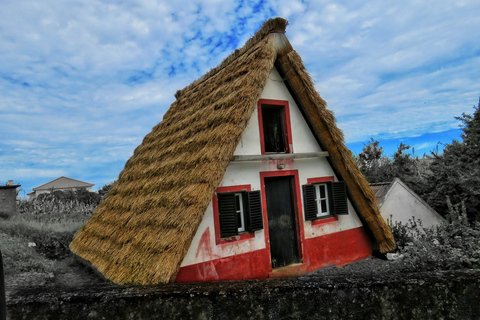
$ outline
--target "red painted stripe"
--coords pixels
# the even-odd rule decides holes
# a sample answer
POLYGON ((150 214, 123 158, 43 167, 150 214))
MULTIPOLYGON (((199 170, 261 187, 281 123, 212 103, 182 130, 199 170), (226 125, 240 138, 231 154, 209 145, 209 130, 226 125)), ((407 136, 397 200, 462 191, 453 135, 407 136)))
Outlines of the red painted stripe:
POLYGON ((369 257, 372 253, 372 249, 371 242, 363 227, 351 229, 319 237, 309 239, 305 239, 304 245, 305 255, 304 263, 306 267, 307 271, 312 271, 327 265, 335 265, 340 266, 369 257))
POLYGON ((270 261, 270 254, 269 249, 264 249, 251 252, 213 260, 206 262, 182 267, 177 275, 176 282, 194 282, 211 281, 257 279, 272 277, 280 277, 296 275, 312 271, 328 265, 336 265, 341 266, 371 256, 371 242, 362 226, 361 227, 332 234, 304 240, 303 244, 304 254, 304 260, 302 264, 298 264, 277 269, 272 272, 270 261))
POLYGON ((270 256, 267 249, 263 249, 248 253, 236 255, 193 265, 182 267, 177 275, 175 282, 196 282, 211 281, 234 280, 257 279, 266 278, 268 274, 270 266, 270 256))

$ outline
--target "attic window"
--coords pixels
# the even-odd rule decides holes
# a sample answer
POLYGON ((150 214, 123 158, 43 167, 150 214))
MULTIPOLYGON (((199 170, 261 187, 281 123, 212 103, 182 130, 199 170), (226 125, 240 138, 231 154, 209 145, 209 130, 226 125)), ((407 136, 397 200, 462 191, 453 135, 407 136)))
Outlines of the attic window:
POLYGON ((278 100, 267 100, 263 99, 259 101, 259 110, 258 108, 262 155, 263 154, 272 153, 292 153, 292 143, 288 101, 278 100))
POLYGON ((344 215, 348 214, 348 207, 345 181, 333 182, 333 177, 331 178, 325 178, 309 179, 310 184, 304 185, 302 186, 303 190, 303 196, 305 216, 305 220, 309 220, 311 221, 319 219, 328 218, 337 215, 344 215))

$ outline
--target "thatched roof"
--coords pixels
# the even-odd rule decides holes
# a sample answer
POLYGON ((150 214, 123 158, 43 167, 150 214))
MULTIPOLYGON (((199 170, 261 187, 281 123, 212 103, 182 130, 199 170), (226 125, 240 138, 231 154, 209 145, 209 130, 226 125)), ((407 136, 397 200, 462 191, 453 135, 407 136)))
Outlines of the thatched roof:
POLYGON ((261 29, 240 49, 235 51, 218 66, 190 85, 176 93, 176 100, 165 114, 162 122, 155 126, 136 149, 108 195, 85 225, 75 236, 70 246, 72 251, 91 264, 110 280, 120 284, 131 283, 145 284, 174 281, 183 259, 216 189, 220 183, 266 83, 274 65, 284 77, 286 82, 323 149, 329 152, 331 162, 339 177, 346 181, 350 198, 373 234, 383 252, 393 249, 394 241, 388 227, 377 211, 372 191, 354 163, 351 153, 344 145, 342 132, 336 127, 332 113, 326 109, 326 103, 318 94, 299 56, 293 49, 284 34, 288 22, 280 17, 265 22, 261 29))

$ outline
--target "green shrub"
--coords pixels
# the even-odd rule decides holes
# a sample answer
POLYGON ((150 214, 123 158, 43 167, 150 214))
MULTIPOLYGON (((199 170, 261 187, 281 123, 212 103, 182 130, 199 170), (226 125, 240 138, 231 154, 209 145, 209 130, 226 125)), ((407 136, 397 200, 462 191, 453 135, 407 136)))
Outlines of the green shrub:
POLYGON ((37 200, 41 201, 46 199, 47 200, 55 200, 60 202, 75 201, 82 204, 87 205, 92 205, 96 206, 100 203, 101 199, 101 195, 95 192, 91 192, 84 188, 77 188, 73 190, 63 190, 65 191, 57 190, 53 190, 49 193, 44 193, 39 195, 33 200, 37 200))
POLYGON ((32 200, 24 201, 20 201, 17 208, 18 214, 43 215, 56 215, 60 214, 67 215, 91 215, 97 206, 95 203, 83 203, 78 200, 64 199, 60 199, 56 198, 53 196, 40 197, 32 200))
POLYGON ((403 263, 403 267, 409 270, 414 271, 444 270, 468 268, 480 268, 480 222, 469 223, 465 212, 464 205, 452 206, 448 199, 449 211, 446 222, 438 226, 429 228, 424 228, 419 221, 411 220, 406 224, 397 223, 390 226, 397 243, 397 251, 404 255, 403 263))
POLYGON ((396 251, 401 251, 417 237, 418 237, 419 233, 423 233, 424 229, 420 220, 416 220, 412 215, 412 219, 408 219, 408 223, 405 224, 397 221, 393 222, 391 215, 389 220, 387 218, 387 223, 389 226, 395 240, 396 246, 396 251))

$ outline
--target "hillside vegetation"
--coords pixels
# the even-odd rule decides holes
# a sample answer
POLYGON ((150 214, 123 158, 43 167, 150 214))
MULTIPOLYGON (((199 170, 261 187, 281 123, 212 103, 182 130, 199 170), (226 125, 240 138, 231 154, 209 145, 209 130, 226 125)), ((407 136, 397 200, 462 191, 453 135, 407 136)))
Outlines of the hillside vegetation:
MULTIPOLYGON (((75 233, 92 214, 100 200, 98 195, 82 190, 76 193, 70 192, 65 193, 59 192, 43 195, 33 200, 18 202, 18 213, 12 217, 0 220, 0 247, 3 256, 4 270, 7 279, 15 279, 22 275, 29 275, 35 279, 34 275, 44 275, 39 278, 51 278, 60 273, 65 273, 73 269, 83 268, 73 257, 68 247, 75 233)), ((7 281, 7 287, 12 284, 7 281)))

